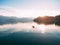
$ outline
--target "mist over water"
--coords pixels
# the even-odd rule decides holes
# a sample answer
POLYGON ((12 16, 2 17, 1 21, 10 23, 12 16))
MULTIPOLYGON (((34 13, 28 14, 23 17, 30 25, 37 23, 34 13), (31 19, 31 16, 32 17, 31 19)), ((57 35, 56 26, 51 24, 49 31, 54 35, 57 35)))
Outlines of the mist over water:
POLYGON ((10 24, 0 25, 0 43, 3 44, 9 45, 10 44, 15 44, 13 45, 17 44, 16 45, 18 44, 23 45, 27 44, 25 45, 37 45, 35 44, 40 45, 41 44, 42 45, 46 45, 44 44, 49 45, 49 44, 54 45, 52 44, 56 45, 60 44, 59 41, 60 43, 60 27, 55 25, 55 24, 48 25, 40 24, 40 25, 36 23, 32 22, 28 23, 22 23, 10 24), (34 28, 31 26, 36 26, 34 28), (7 42, 8 42, 8 43, 7 44, 7 42))
POLYGON ((57 31, 60 31, 60 26, 57 26, 53 24, 49 25, 39 24, 32 22, 28 23, 22 23, 10 24, 0 25, 0 32, 8 31, 5 33, 9 33, 7 32, 12 33, 21 31, 24 32, 29 32, 42 33, 49 33, 57 31), (31 27, 34 26, 35 26, 35 28, 31 27))

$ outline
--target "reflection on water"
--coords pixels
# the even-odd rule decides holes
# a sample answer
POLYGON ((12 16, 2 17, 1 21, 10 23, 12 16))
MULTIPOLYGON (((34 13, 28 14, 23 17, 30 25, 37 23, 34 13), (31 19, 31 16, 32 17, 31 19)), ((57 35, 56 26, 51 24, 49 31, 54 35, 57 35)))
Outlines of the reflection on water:
POLYGON ((13 45, 11 44, 15 45, 19 45, 17 44, 24 45, 60 45, 60 27, 53 24, 54 25, 47 25, 41 24, 39 25, 33 22, 31 23, 22 23, 12 24, 0 25, 0 44, 9 45, 13 45), (34 28, 31 27, 34 26, 34 28))
POLYGON ((11 32, 24 31, 26 32, 50 33, 50 32, 60 31, 60 27, 53 24, 52 25, 44 25, 44 24, 40 24, 39 26, 38 24, 34 23, 33 21, 32 23, 17 23, 17 24, 6 24, 6 25, 0 25, 0 31, 6 31, 7 29, 12 29, 12 30, 10 30, 11 32), (32 26, 35 26, 35 28, 32 28, 32 26), (14 29, 14 30, 13 30, 14 29))
POLYGON ((41 33, 45 33, 46 27, 45 25, 41 24, 40 26, 39 24, 39 28, 38 26, 39 30, 41 30, 41 33))

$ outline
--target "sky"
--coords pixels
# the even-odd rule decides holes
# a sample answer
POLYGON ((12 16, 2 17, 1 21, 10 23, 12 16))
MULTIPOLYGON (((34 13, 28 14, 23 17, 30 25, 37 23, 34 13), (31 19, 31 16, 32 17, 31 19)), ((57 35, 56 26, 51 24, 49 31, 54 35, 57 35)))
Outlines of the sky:
POLYGON ((23 17, 32 17, 45 16, 55 16, 60 14, 60 0, 0 0, 0 15, 9 16, 23 17))

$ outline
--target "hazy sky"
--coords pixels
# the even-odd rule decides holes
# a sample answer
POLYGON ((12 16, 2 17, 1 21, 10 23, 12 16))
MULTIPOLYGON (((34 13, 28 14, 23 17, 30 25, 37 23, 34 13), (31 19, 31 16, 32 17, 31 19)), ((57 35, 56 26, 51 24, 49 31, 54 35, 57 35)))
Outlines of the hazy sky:
POLYGON ((60 14, 60 0, 0 0, 0 15, 11 16, 24 17, 34 17, 47 15, 54 16, 60 14))

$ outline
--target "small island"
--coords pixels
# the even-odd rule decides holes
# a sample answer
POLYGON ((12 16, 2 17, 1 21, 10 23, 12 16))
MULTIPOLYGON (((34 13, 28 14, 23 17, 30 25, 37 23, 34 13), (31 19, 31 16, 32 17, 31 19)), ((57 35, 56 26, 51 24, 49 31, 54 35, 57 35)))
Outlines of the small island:
POLYGON ((60 25, 60 15, 58 15, 54 17, 52 16, 48 16, 40 17, 40 16, 34 19, 33 21, 37 23, 38 24, 51 24, 60 25))

